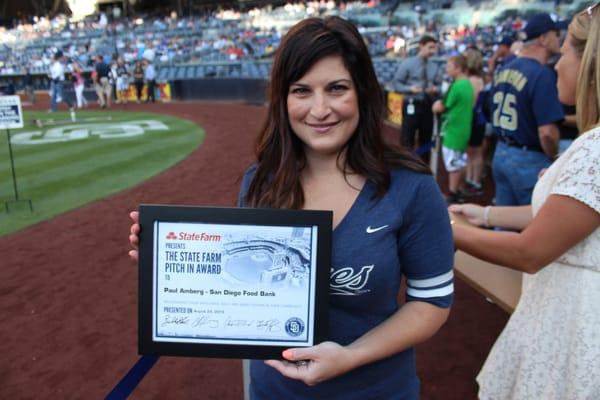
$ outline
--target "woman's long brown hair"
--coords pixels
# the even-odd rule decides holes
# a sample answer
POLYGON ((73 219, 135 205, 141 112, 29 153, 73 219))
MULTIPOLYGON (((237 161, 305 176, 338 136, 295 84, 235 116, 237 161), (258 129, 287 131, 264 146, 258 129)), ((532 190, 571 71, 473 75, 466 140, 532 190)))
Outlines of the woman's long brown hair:
POLYGON ((390 167, 400 167, 423 173, 430 173, 429 168, 408 151, 385 143, 382 136, 383 120, 385 113, 384 94, 377 80, 370 56, 361 35, 352 24, 338 17, 306 19, 293 26, 283 39, 275 54, 270 81, 268 114, 256 144, 257 167, 246 196, 248 206, 299 209, 304 205, 304 195, 300 179, 306 161, 302 143, 291 129, 287 111, 287 97, 290 85, 303 77, 316 62, 327 56, 340 55, 350 73, 357 92, 359 107, 359 122, 356 130, 338 156, 346 149, 343 172, 360 174, 377 185, 376 196, 382 196, 390 187, 390 167))

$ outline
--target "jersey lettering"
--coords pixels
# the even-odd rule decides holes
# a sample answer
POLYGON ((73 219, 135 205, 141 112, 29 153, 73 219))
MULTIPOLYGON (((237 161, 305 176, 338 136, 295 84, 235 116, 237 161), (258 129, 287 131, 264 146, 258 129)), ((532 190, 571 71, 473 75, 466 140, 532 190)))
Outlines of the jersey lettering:
POLYGON ((370 272, 374 269, 374 265, 362 266, 359 272, 355 272, 354 268, 350 267, 343 268, 336 270, 332 269, 330 277, 330 294, 335 295, 348 295, 355 296, 370 292, 370 289, 362 290, 368 281, 370 272))
POLYGON ((527 83, 527 77, 517 70, 513 69, 503 69, 495 76, 494 85, 497 85, 502 83, 506 83, 514 87, 519 92, 524 88, 527 83))

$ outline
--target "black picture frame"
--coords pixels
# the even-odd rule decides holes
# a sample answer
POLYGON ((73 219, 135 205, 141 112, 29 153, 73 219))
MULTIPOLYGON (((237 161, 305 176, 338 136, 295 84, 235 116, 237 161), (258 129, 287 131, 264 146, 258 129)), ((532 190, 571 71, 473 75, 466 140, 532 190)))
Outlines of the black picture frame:
MULTIPOLYGON (((327 338, 329 282, 331 258, 332 213, 331 211, 236 208, 143 204, 139 208, 140 238, 139 255, 138 351, 142 355, 259 359, 280 359, 282 351, 291 347, 305 347, 318 344, 327 338), (315 246, 310 247, 315 264, 314 279, 309 285, 314 297, 306 304, 315 306, 311 314, 312 320, 307 321, 306 326, 312 325, 311 331, 307 329, 308 343, 301 343, 278 345, 276 340, 271 344, 255 344, 256 340, 224 338, 235 343, 218 343, 222 338, 214 339, 204 337, 200 339, 188 338, 189 342, 172 341, 161 336, 159 341, 154 334, 158 331, 157 312, 159 301, 158 279, 159 261, 154 249, 158 247, 158 233, 162 223, 169 224, 177 223, 194 224, 214 224, 226 226, 235 225, 242 226, 311 228, 316 235, 315 246)), ((200 309, 193 312, 205 312, 200 309)))

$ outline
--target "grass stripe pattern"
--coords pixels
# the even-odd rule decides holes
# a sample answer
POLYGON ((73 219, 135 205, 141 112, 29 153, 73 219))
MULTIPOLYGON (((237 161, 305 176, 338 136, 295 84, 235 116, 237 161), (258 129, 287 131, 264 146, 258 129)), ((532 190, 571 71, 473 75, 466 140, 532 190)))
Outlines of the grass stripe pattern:
POLYGON ((24 112, 25 128, 10 131, 19 199, 31 199, 35 210, 30 213, 28 202, 15 202, 15 197, 6 131, 0 131, 0 235, 6 235, 90 202, 118 192, 144 181, 182 160, 203 142, 205 132, 193 122, 174 117, 157 114, 134 112, 112 112, 85 111, 77 113, 77 122, 70 122, 68 113, 24 112), (40 128, 35 125, 34 120, 41 120, 44 125, 40 128), (150 125, 135 121, 153 121, 150 125), (4 202, 8 202, 8 211, 4 202))

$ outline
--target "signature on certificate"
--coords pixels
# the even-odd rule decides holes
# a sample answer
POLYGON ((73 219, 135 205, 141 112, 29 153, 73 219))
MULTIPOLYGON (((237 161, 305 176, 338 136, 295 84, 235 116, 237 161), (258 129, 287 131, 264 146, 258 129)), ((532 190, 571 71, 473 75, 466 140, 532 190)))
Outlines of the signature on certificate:
POLYGON ((165 315, 165 318, 161 326, 170 325, 187 325, 189 321, 189 317, 185 316, 177 316, 165 315))
POLYGON ((219 327, 219 320, 217 319, 212 319, 207 316, 202 316, 197 318, 196 318, 192 324, 192 327, 204 327, 214 329, 219 327))
POLYGON ((280 321, 276 319, 256 320, 234 319, 227 317, 225 323, 225 327, 255 327, 257 330, 267 332, 274 332, 280 330, 280 321))
POLYGON ((221 318, 215 318, 211 316, 201 316, 192 320, 187 316, 179 316, 165 315, 164 320, 160 326, 172 325, 179 326, 186 325, 194 328, 213 329, 218 329, 222 327, 226 329, 243 327, 248 328, 254 328, 258 331, 265 332, 277 332, 281 330, 281 322, 277 319, 250 320, 234 318, 228 316, 224 316, 221 318))

